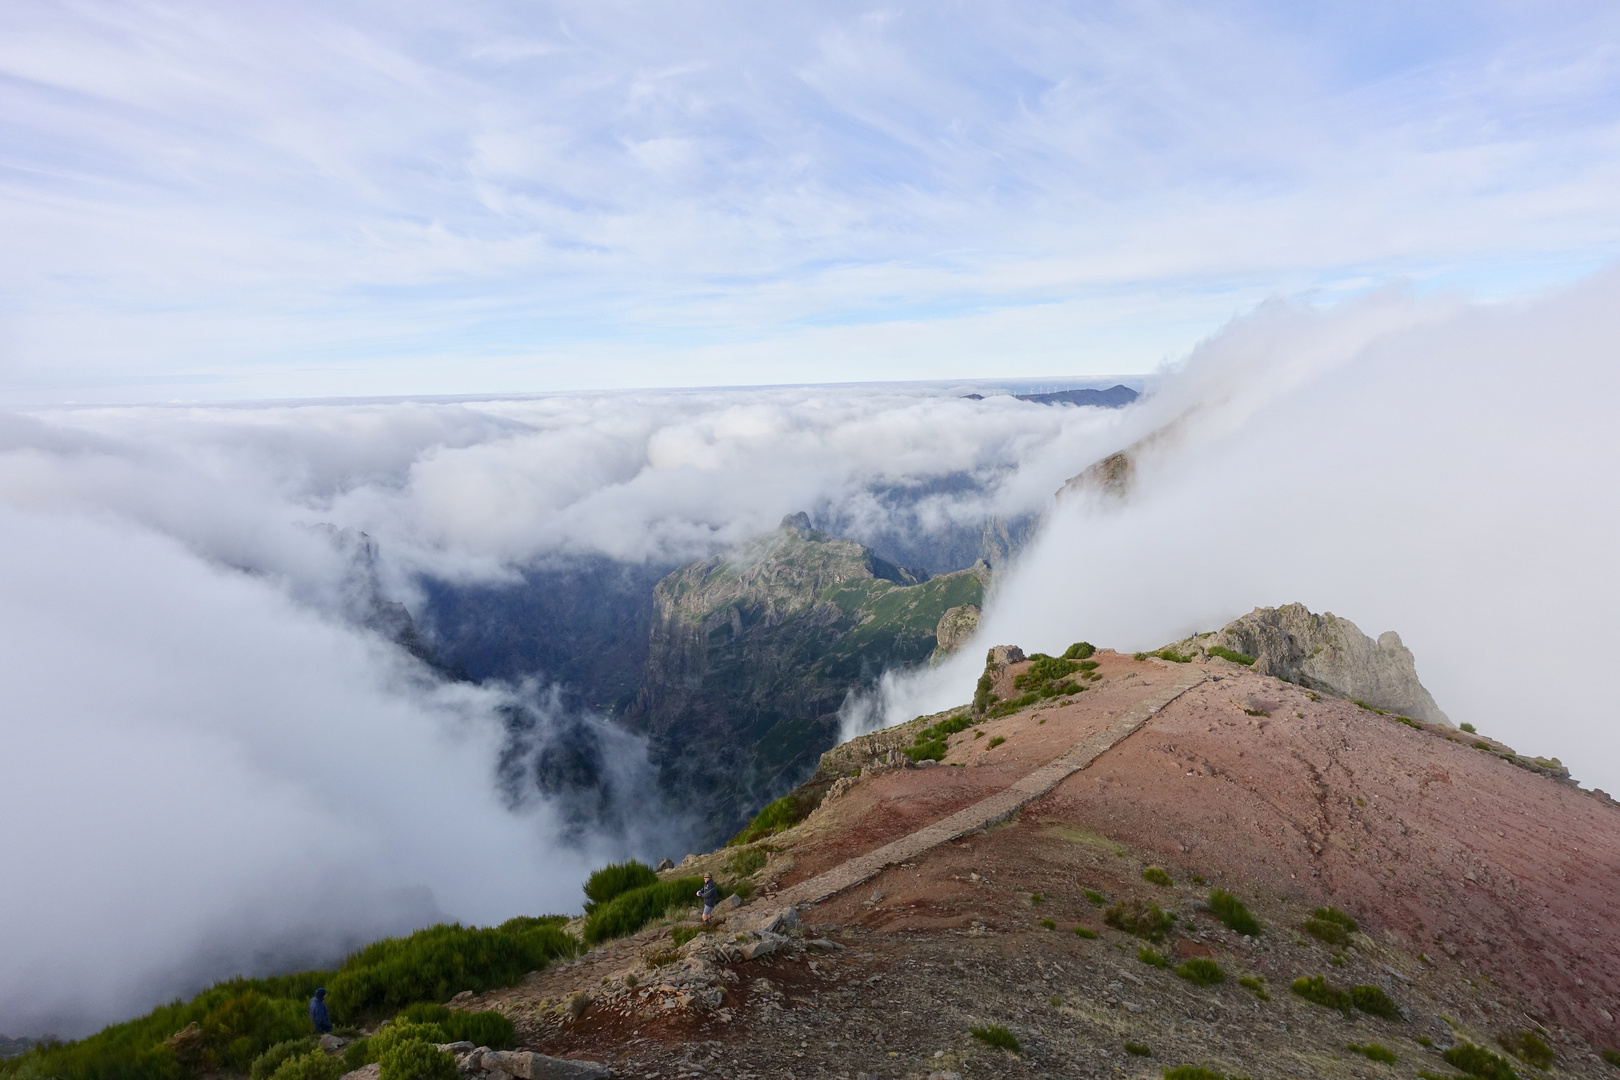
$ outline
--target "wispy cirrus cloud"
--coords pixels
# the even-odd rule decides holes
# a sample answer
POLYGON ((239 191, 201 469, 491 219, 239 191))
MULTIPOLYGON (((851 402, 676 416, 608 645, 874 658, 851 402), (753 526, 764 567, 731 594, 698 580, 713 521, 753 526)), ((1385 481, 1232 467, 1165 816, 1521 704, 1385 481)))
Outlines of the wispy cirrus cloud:
POLYGON ((1186 348, 1240 308, 1278 290, 1350 291, 1403 275, 1502 295, 1571 276, 1614 257, 1620 228, 1620 76, 1611 47, 1620 17, 1606 4, 1371 6, 1303 13, 1282 6, 894 7, 592 4, 330 5, 47 4, 23 0, 0 15, 0 239, 7 245, 0 374, 13 393, 60 400, 63 387, 122 386, 121 395, 239 395, 459 391, 919 375, 892 358, 893 327, 944 337, 927 373, 1139 370, 1186 348), (162 388, 131 388, 132 376, 173 376, 162 388), (845 330, 840 348, 822 348, 827 327, 845 330), (1086 343, 1109 341, 1106 364, 1086 343))

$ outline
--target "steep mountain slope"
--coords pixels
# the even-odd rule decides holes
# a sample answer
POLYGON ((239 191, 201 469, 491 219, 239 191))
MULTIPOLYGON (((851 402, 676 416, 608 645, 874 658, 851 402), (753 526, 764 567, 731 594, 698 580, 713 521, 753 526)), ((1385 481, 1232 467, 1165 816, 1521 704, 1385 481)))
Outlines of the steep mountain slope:
POLYGON ((950 640, 962 640, 963 608, 981 606, 990 568, 984 564, 927 580, 877 558, 868 548, 812 530, 803 514, 789 517, 780 529, 732 553, 680 568, 658 583, 647 661, 640 692, 625 717, 634 730, 647 734, 667 792, 687 797, 719 838, 735 830, 762 803, 791 789, 813 770, 820 753, 836 741, 838 714, 848 695, 893 668, 926 663, 937 648, 940 620, 954 611, 947 625, 950 640))
MULTIPOLYGON (((753 844, 688 858, 672 876, 705 872, 751 888, 758 898, 727 912, 722 932, 675 945, 668 920, 478 1003, 508 1012, 535 1050, 611 1062, 618 1076, 1149 1077, 1183 1064, 1244 1077, 1620 1076, 1597 1052, 1620 1049, 1620 807, 1490 740, 1374 710, 1216 658, 1183 664, 1098 652, 1082 688, 995 717, 964 707, 838 746, 804 790, 819 806, 799 824, 753 844), (1231 892, 1262 925, 1258 935, 1234 931, 1211 906, 1214 887, 1231 892), (913 767, 900 748, 923 748, 943 739, 942 762, 913 767), (1019 1050, 995 1049, 972 1034, 998 1024, 1019 1050)), ((998 648, 988 690, 1004 702, 1018 701, 1041 660, 998 648)))

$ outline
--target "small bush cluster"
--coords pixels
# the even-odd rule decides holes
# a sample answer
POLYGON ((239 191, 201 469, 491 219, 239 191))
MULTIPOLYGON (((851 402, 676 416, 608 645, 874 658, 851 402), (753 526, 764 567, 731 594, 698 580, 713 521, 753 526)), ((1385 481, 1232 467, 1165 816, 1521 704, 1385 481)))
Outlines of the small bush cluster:
POLYGON ((592 945, 634 933, 653 920, 663 916, 672 909, 692 907, 696 902, 696 893, 703 885, 700 877, 683 877, 646 886, 623 893, 601 907, 587 919, 583 935, 586 943, 592 945))
POLYGON ((1340 948, 1347 947, 1350 943, 1349 934, 1359 931, 1359 925, 1355 919, 1336 907, 1322 907, 1314 910, 1311 917, 1305 920, 1303 927, 1307 933, 1325 943, 1340 948))
POLYGON ((991 738, 987 745, 987 749, 992 749, 1006 742, 1006 738, 1002 736, 996 736, 991 738))
POLYGON ((1177 652, 1171 647, 1166 647, 1159 650, 1154 654, 1163 659, 1175 663, 1181 664, 1190 663, 1194 658, 1190 655, 1185 655, 1177 652))
POLYGON ((1121 900, 1105 909, 1104 918, 1107 924, 1124 932, 1156 942, 1161 941, 1174 925, 1176 918, 1174 914, 1163 911, 1157 904, 1138 900, 1127 901, 1121 900))
POLYGON ((1459 725, 1459 729, 1464 732, 1471 734, 1477 733, 1477 730, 1472 723, 1465 722, 1459 725))
POLYGON ((747 826, 727 842, 728 847, 741 846, 786 830, 804 819, 819 803, 819 795, 807 793, 792 793, 768 804, 757 813, 747 826))
POLYGON ((379 1057, 379 1080, 461 1080, 454 1057, 450 1053, 438 1050, 433 1044, 423 1039, 413 1038, 397 1042, 379 1057))
POLYGON ((1144 1044, 1132 1042, 1126 1042, 1124 1045, 1125 1052, 1130 1056, 1151 1057, 1152 1053, 1151 1049, 1144 1044))
POLYGON ((1261 976, 1244 976, 1237 979, 1240 985, 1254 992, 1259 1000, 1266 1001, 1272 1000, 1265 986, 1265 978, 1261 976))
POLYGON ((1169 967, 1169 962, 1165 957, 1152 947, 1145 946, 1138 949, 1137 958, 1143 963, 1160 968, 1165 968, 1169 967))
POLYGON ((1063 659, 1083 661, 1091 658, 1096 651, 1094 646, 1088 642, 1082 641, 1071 644, 1062 655, 1063 659))
POLYGON ((702 932, 702 928, 697 926, 676 926, 671 929, 671 937, 676 949, 684 945, 702 932))
POLYGON ((656 872, 650 867, 636 860, 630 860, 624 863, 610 864, 595 871, 589 876, 583 887, 587 899, 583 909, 588 916, 598 907, 629 890, 656 883, 658 879, 656 872))
POLYGON ((1360 1054, 1372 1060, 1387 1064, 1395 1064, 1398 1060, 1398 1056, 1392 1051, 1387 1048, 1375 1043, 1360 1045, 1352 1043, 1345 1047, 1352 1052, 1360 1054))
POLYGON ((330 1056, 318 1048, 285 1060, 271 1075, 271 1080, 337 1080, 345 1071, 339 1059, 330 1056))
POLYGON ((1225 1074, 1205 1068, 1196 1066, 1181 1066, 1174 1068, 1167 1068, 1162 1072, 1163 1080, 1230 1080, 1225 1074))
POLYGON ((972 726, 975 721, 972 715, 963 713, 945 719, 918 732, 914 740, 914 745, 903 750, 914 762, 926 759, 941 760, 947 755, 949 736, 960 732, 972 726))
POLYGON ((1471 1076, 1489 1080, 1518 1080, 1518 1075, 1507 1060, 1492 1052, 1476 1045, 1463 1043, 1446 1050, 1442 1056, 1446 1063, 1471 1076))
POLYGON ((978 679, 972 704, 972 710, 975 715, 982 715, 997 700, 994 691, 994 678, 987 672, 978 679))
POLYGON ((287 1061, 293 1058, 302 1056, 318 1048, 318 1042, 315 1036, 306 1036, 301 1038, 283 1041, 271 1046, 254 1059, 248 1071, 249 1080, 268 1080, 287 1061))
POLYGON ((1249 666, 1255 663, 1256 657, 1245 654, 1220 646, 1210 646, 1206 651, 1211 655, 1245 666, 1249 666))
POLYGON ((1075 926, 1074 933, 1078 936, 1084 939, 1093 940, 1098 937, 1096 931, 1084 926, 1075 926))
POLYGON ((1193 958, 1182 963, 1175 969, 1178 976, 1197 985, 1215 985, 1225 981, 1226 975, 1215 961, 1207 958, 1193 958))
POLYGON ((1165 887, 1173 887, 1174 883, 1170 876, 1164 869, 1157 866, 1149 866, 1142 872, 1142 877, 1151 883, 1165 887))
POLYGON ((1311 1002, 1349 1014, 1352 1008, 1391 1020, 1401 1020, 1399 1008, 1380 987, 1359 984, 1346 990, 1339 990, 1327 982, 1324 975, 1297 978, 1292 985, 1292 992, 1311 1002))
POLYGON ((1040 920, 1040 925, 1044 928, 1050 930, 1057 930, 1057 923, 1053 919, 1048 918, 1040 920))
POLYGON ((1612 1066, 1620 1067, 1620 1050, 1610 1049, 1605 1049, 1600 1051, 1600 1056, 1604 1061, 1612 1066))
POLYGON ((1103 905, 1107 903, 1106 897, 1100 892, 1093 889, 1086 888, 1082 890, 1082 893, 1089 902, 1098 905, 1103 905))
POLYGON ((1502 1046, 1515 1056, 1537 1068, 1546 1069, 1552 1065, 1554 1057, 1551 1047, 1532 1031, 1521 1031, 1500 1040, 1502 1046))
POLYGON ((1249 911, 1244 904, 1231 893, 1220 889, 1213 889, 1208 896, 1207 903, 1212 913, 1227 927, 1240 934, 1252 937, 1259 936, 1262 932, 1262 926, 1249 911))
POLYGON ((970 1027, 970 1033, 974 1037, 987 1045, 1004 1049, 1014 1053, 1021 1053, 1021 1045, 1015 1036, 1002 1024, 979 1027, 970 1027))

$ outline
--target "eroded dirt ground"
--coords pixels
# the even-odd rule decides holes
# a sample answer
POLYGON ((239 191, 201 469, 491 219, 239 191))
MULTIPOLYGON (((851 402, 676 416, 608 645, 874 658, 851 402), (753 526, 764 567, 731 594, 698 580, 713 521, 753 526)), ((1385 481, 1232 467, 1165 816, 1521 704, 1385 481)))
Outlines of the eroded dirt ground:
MULTIPOLYGON (((863 853, 1003 788, 1107 722, 1165 674, 1164 666, 1101 653, 1100 683, 1072 700, 981 724, 954 737, 945 766, 872 771, 798 827, 771 840, 771 861, 753 877, 758 897, 680 951, 665 923, 465 1005, 501 1008, 518 1022, 531 1050, 609 1062, 619 1076, 828 1077, 1157 1077, 1166 1065, 1197 1064, 1244 1077, 1415 1077, 1419 1069, 1453 1076, 1438 1054, 1460 1036, 1487 1046, 1523 1030, 1539 1033, 1556 1055, 1548 1072, 1515 1061, 1519 1075, 1620 1076, 1595 1051, 1620 1045, 1613 1018, 1620 1007, 1620 808, 1436 729, 1423 729, 1226 664, 1206 665, 1212 677, 1009 822, 946 844, 803 912, 804 926, 752 961, 726 954, 771 907, 770 892, 863 853), (1172 963, 1203 954, 1220 964, 1227 981, 1203 988, 1137 958, 1144 941, 1109 926, 1086 890, 1110 900, 1142 898, 1178 915, 1177 928, 1155 947, 1172 963), (1294 978, 1319 974, 1337 986, 1378 985, 1405 1010, 1400 1022, 1322 1008, 1289 992, 1294 978), (1327 946, 1299 930, 1312 909, 1328 903, 1348 911, 1362 926, 1347 949, 1327 946), (1209 888, 1235 892, 1266 926, 1253 940, 1228 931, 1204 907, 1209 888), (1020 1042, 1019 1054, 984 1046, 969 1030, 1003 1024, 1020 1042), (1346 1048, 1376 1042, 1399 1056, 1382 1065, 1346 1048), (1149 864, 1165 868, 1174 886, 1143 880, 1149 864), (1236 980, 1257 977, 1269 1001, 1236 980)), ((694 859, 678 873, 724 868, 730 852, 694 859)))

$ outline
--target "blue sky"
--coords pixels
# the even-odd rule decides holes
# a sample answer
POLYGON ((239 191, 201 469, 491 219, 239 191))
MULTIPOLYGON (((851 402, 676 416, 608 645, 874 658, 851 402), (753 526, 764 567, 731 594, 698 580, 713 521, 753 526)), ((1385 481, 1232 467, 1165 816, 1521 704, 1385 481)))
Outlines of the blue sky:
POLYGON ((1497 299, 1536 290, 1611 264, 1620 245, 1620 9, 1611 3, 1099 4, 653 4, 44 2, 9 0, 0 22, 0 404, 555 390, 610 387, 1109 374, 1150 370, 1272 294, 1342 298, 1392 281, 1497 299))

